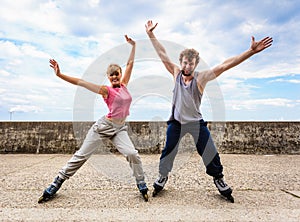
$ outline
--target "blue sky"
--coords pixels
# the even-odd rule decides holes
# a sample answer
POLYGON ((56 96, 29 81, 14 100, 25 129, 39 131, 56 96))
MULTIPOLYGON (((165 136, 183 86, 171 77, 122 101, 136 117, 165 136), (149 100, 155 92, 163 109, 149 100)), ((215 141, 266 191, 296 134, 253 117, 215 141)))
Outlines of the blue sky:
POLYGON ((117 61, 124 65, 127 59, 129 47, 125 42, 124 33, 137 40, 137 58, 129 87, 133 95, 133 102, 128 120, 167 120, 170 113, 173 83, 171 77, 153 54, 145 55, 150 50, 144 25, 150 19, 159 23, 155 31, 157 37, 166 43, 173 61, 177 63, 177 51, 184 47, 194 48, 199 51, 203 63, 207 68, 215 66, 223 61, 248 49, 252 35, 259 39, 271 35, 274 40, 273 46, 238 66, 222 74, 213 84, 217 89, 207 90, 202 103, 201 110, 206 120, 246 121, 300 121, 300 6, 298 1, 258 1, 184 0, 151 1, 145 0, 122 1, 112 0, 96 0, 78 1, 72 0, 51 1, 35 0, 13 1, 1 0, 0 14, 0 121, 72 121, 78 119, 94 120, 106 114, 107 110, 101 98, 79 89, 56 77, 49 65, 49 59, 54 58, 58 61, 63 73, 82 78, 92 79, 100 84, 108 84, 104 77, 105 66, 92 73, 89 68, 97 61, 109 60, 113 62, 117 61), (79 119, 76 112, 77 103, 84 103, 82 97, 86 92, 91 102, 87 102, 89 115, 84 111, 79 119), (213 99, 216 91, 221 102, 215 105, 213 99), (116 57, 112 56, 109 52, 116 52, 116 57))

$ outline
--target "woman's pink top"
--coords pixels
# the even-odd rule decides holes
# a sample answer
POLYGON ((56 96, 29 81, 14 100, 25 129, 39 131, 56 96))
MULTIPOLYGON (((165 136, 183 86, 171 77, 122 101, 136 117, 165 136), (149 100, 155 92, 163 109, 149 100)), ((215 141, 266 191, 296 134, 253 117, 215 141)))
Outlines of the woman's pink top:
POLYGON ((119 88, 115 88, 108 86, 107 85, 108 92, 108 96, 104 100, 108 107, 109 111, 109 113, 105 116, 108 118, 126 118, 129 114, 129 110, 132 100, 132 98, 126 87, 127 86, 121 85, 121 87, 119 88))

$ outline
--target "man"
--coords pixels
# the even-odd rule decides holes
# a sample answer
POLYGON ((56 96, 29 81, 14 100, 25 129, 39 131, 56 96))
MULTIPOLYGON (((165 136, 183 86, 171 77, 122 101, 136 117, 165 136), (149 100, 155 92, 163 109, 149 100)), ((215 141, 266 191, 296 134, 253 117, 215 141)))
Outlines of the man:
POLYGON ((251 45, 249 49, 241 54, 228 59, 221 64, 216 66, 211 70, 196 72, 195 70, 200 60, 199 53, 193 49, 186 49, 182 51, 179 57, 180 67, 170 60, 165 49, 157 39, 153 32, 157 25, 149 20, 145 26, 148 35, 156 51, 167 70, 173 76, 175 83, 173 94, 172 113, 168 123, 166 143, 160 158, 159 169, 159 176, 153 185, 154 187, 153 197, 162 190, 168 179, 168 175, 172 169, 174 160, 178 150, 178 146, 181 139, 188 132, 192 135, 199 154, 202 158, 206 168, 206 173, 214 178, 213 180, 221 195, 225 196, 229 201, 234 202, 232 195, 232 189, 224 182, 223 168, 219 155, 211 137, 206 123, 203 119, 199 109, 206 84, 210 81, 216 78, 229 69, 236 66, 252 56, 271 46, 273 41, 271 37, 266 37, 258 42, 252 37, 251 45))

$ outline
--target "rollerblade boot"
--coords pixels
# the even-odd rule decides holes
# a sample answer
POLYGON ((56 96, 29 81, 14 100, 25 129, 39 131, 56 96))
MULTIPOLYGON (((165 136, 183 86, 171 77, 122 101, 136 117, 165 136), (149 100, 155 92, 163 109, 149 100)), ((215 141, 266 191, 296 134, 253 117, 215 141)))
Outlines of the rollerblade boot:
POLYGON ((137 186, 145 201, 147 202, 149 200, 148 193, 147 194, 148 190, 147 186, 145 182, 141 182, 137 184, 137 186))
POLYGON ((63 179, 58 176, 54 179, 54 180, 50 185, 49 187, 44 190, 44 192, 40 198, 39 197, 38 203, 40 203, 44 201, 48 201, 49 199, 53 198, 56 193, 60 188, 62 184, 64 181, 64 179, 63 179))
POLYGON ((230 202, 234 203, 234 199, 231 194, 232 194, 232 190, 225 182, 223 178, 224 177, 218 178, 214 177, 213 179, 214 183, 218 189, 221 195, 227 198, 230 202))
POLYGON ((168 176, 164 176, 160 175, 156 180, 153 185, 154 189, 152 196, 153 194, 153 198, 154 197, 163 189, 168 179, 168 176))

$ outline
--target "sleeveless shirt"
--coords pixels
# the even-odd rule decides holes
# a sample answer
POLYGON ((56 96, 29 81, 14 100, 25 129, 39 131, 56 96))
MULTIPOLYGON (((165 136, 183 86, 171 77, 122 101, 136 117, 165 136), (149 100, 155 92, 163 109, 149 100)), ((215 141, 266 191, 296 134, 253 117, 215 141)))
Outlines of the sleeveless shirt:
POLYGON ((197 77, 199 73, 195 71, 194 78, 190 81, 188 85, 185 84, 182 77, 182 73, 179 73, 176 78, 175 85, 173 91, 172 112, 171 116, 169 120, 174 120, 174 119, 178 121, 182 124, 186 124, 186 123, 198 121, 202 119, 202 115, 200 112, 200 107, 201 103, 202 95, 199 90, 197 84, 197 77))
POLYGON ((126 87, 122 84, 120 88, 115 88, 108 86, 107 85, 108 93, 108 97, 104 99, 104 100, 108 107, 109 111, 109 112, 106 116, 106 117, 111 118, 124 118, 128 116, 129 114, 129 109, 131 104, 132 98, 126 87))

